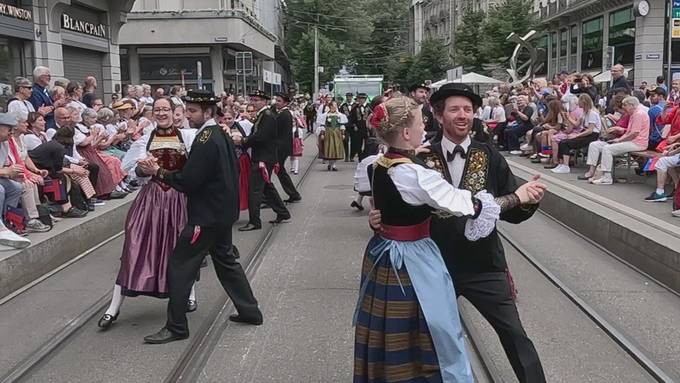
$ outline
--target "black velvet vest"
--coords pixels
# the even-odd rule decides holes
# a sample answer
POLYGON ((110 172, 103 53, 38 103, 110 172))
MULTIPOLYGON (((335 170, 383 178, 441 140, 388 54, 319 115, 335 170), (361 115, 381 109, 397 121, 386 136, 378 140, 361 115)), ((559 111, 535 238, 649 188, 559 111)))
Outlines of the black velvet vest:
POLYGON ((431 214, 432 208, 427 205, 416 206, 410 205, 403 200, 397 188, 388 174, 389 167, 401 166, 404 162, 413 163, 423 166, 420 160, 406 153, 392 149, 384 157, 373 164, 372 185, 374 201, 376 208, 381 211, 382 224, 397 226, 409 226, 418 224, 423 222, 429 218, 431 214))

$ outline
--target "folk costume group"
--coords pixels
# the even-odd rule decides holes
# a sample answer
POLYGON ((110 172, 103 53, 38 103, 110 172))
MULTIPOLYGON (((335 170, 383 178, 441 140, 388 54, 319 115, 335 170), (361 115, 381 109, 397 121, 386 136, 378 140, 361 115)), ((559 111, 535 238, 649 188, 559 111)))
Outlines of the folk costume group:
MULTIPOLYGON (((445 84, 429 100, 432 109, 423 114, 423 103, 414 97, 396 96, 374 108, 369 122, 388 150, 364 168, 361 192, 372 195, 375 208, 369 215, 375 234, 368 244, 362 267, 359 298, 354 315, 355 335, 354 382, 474 382, 465 348, 456 300, 461 294, 476 307, 496 331, 520 383, 546 381, 536 349, 524 331, 513 298, 513 289, 496 225, 498 219, 517 224, 533 216, 546 188, 537 178, 518 187, 506 161, 492 145, 471 138, 474 111, 481 105, 481 98, 464 84, 445 84), (435 117, 439 132, 431 142, 423 146, 426 122, 435 117)), ((146 295, 169 298, 166 323, 160 331, 144 338, 147 343, 158 344, 184 339, 190 335, 186 313, 196 309, 192 289, 205 256, 210 253, 218 279, 238 311, 229 320, 258 325, 264 320, 245 274, 232 249, 232 226, 240 216, 239 175, 243 161, 237 157, 236 144, 242 152, 250 149, 249 223, 240 230, 259 229, 259 209, 263 195, 277 214, 277 222, 291 217, 277 193, 267 179, 284 154, 277 154, 277 118, 268 107, 268 98, 261 92, 250 96, 259 113, 250 135, 231 134, 215 122, 216 98, 209 91, 191 91, 183 98, 185 113, 192 130, 173 128, 174 101, 161 97, 152 104, 157 126, 133 144, 123 160, 123 167, 144 185, 128 214, 124 247, 111 305, 99 322, 100 327, 108 328, 117 318, 124 296, 146 295)), ((343 135, 327 130, 324 134, 337 150, 332 156, 336 161, 344 157, 343 135)), ((326 117, 329 130, 344 124, 330 107, 326 117)), ((285 111, 286 99, 277 96, 277 108, 285 111)), ((366 121, 360 104, 351 108, 366 121)))
POLYGON ((129 211, 125 226, 126 232, 120 270, 117 278, 111 305, 99 322, 99 327, 108 328, 117 318, 124 296, 147 295, 169 299, 166 324, 160 331, 144 338, 146 343, 159 344, 188 338, 189 331, 186 313, 196 309, 193 287, 204 257, 210 253, 218 279, 237 309, 237 314, 230 316, 230 320, 258 325, 264 320, 243 269, 236 259, 232 241, 232 227, 239 215, 239 161, 232 138, 215 120, 217 100, 210 91, 191 91, 183 98, 185 113, 191 130, 173 128, 172 119, 176 104, 170 98, 160 98, 154 101, 153 112, 157 122, 157 127, 135 142, 123 160, 123 167, 136 175, 144 186, 129 211))
POLYGON ((366 167, 365 178, 356 184, 370 187, 375 207, 369 215, 375 234, 368 244, 363 261, 359 297, 354 318, 355 330, 354 382, 470 382, 474 382, 464 344, 456 299, 462 295, 476 307, 496 331, 519 382, 545 382, 544 373, 535 347, 523 329, 513 297, 514 292, 496 225, 498 219, 518 224, 534 214, 546 188, 537 178, 518 187, 506 161, 492 145, 471 139, 474 112, 481 104, 482 99, 464 84, 446 84, 431 96, 430 105, 441 131, 438 140, 422 145, 426 125, 421 103, 413 97, 394 97, 375 109, 370 121, 377 134, 388 146, 387 152, 366 167))

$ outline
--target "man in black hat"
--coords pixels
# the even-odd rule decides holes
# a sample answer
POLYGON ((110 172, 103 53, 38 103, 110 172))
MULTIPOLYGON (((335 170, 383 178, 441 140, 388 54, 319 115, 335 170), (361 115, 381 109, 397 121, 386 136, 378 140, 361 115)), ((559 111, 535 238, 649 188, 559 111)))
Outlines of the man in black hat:
MULTIPOLYGON (((457 295, 462 295, 479 310, 496 331, 512 367, 520 382, 545 382, 545 377, 536 349, 523 328, 513 297, 514 288, 510 282, 506 260, 499 235, 495 230, 488 237, 475 241, 469 241, 464 234, 466 219, 435 211, 432 218, 430 235, 439 248, 452 276, 457 295)), ((441 141, 433 142, 428 153, 422 156, 425 163, 439 172, 451 184, 471 191, 473 195, 483 189, 495 196, 502 209, 500 219, 513 223, 520 223, 530 218, 536 210, 546 187, 538 182, 538 177, 518 188, 515 178, 504 158, 492 144, 479 142, 470 137, 474 113, 483 101, 466 84, 450 83, 442 86, 430 99, 434 113, 443 130, 441 141)), ((379 229, 379 212, 371 211, 371 226, 379 229)))
MULTIPOLYGON (((348 91, 345 95, 345 100, 339 108, 340 112, 349 118, 352 109, 354 104, 353 99, 354 94, 348 91)), ((345 150, 345 162, 349 162, 350 146, 349 148, 350 135, 345 133, 343 143, 345 150)), ((346 131, 352 131, 352 127, 351 122, 348 122, 345 127, 346 131)))
POLYGON ((275 96, 277 115, 276 114, 277 137, 277 156, 279 167, 277 175, 284 191, 289 197, 285 202, 292 203, 299 202, 301 197, 286 169, 285 162, 292 153, 293 139, 293 133, 294 119, 288 107, 290 102, 290 98, 288 94, 279 92, 275 96))
POLYGON ((429 89, 425 83, 413 84, 409 89, 410 96, 418 105, 423 105, 422 110, 423 122, 425 126, 426 138, 429 140, 433 138, 439 130, 439 126, 431 111, 431 107, 428 101, 429 95, 429 89))
POLYGON ((139 162, 139 167, 144 173, 150 174, 187 195, 188 220, 178 239, 172 255, 169 260, 167 273, 169 292, 168 317, 165 327, 155 334, 143 338, 147 343, 156 344, 166 343, 187 338, 189 333, 186 311, 191 287, 206 253, 210 252, 218 278, 239 313, 231 316, 229 320, 257 325, 262 324, 263 318, 243 269, 236 260, 232 251, 232 226, 239 216, 239 195, 238 191, 239 167, 233 142, 214 119, 217 101, 212 92, 201 90, 191 90, 182 99, 186 104, 185 113, 191 127, 198 130, 187 161, 180 171, 167 171, 159 167, 155 158, 151 157, 139 162))
POLYGON ((260 230, 262 226, 260 216, 261 203, 264 197, 268 204, 277 215, 275 220, 269 222, 276 224, 289 220, 291 217, 275 187, 271 182, 271 178, 274 167, 278 160, 277 155, 277 126, 276 117, 268 106, 269 97, 267 93, 259 90, 250 95, 250 102, 258 112, 256 121, 253 126, 251 133, 248 137, 237 137, 235 143, 252 149, 251 160, 251 171, 249 181, 249 222, 237 230, 244 231, 260 230))
POLYGON ((352 127, 348 129, 350 138, 350 148, 349 161, 354 161, 354 156, 359 156, 363 149, 364 143, 368 136, 367 119, 370 111, 366 104, 367 97, 367 93, 358 93, 357 96, 356 102, 352 108, 348 117, 348 125, 352 127))

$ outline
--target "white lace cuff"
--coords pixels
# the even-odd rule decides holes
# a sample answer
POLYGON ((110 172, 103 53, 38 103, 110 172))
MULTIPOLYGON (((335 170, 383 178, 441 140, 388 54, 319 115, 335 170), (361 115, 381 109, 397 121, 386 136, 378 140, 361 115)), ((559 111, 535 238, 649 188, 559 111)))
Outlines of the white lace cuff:
POLYGON ((501 210, 500 206, 495 201, 493 196, 485 191, 480 191, 474 196, 482 203, 482 209, 478 217, 474 219, 470 219, 466 222, 465 229, 465 237, 472 242, 488 236, 492 233, 496 226, 501 210))

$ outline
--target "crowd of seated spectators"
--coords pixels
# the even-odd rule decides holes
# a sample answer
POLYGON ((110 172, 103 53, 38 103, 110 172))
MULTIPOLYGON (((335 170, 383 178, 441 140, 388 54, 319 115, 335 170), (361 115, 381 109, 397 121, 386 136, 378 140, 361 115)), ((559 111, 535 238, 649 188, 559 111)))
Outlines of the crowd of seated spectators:
MULTIPOLYGON (((626 78, 624 66, 616 65, 611 68, 612 82, 605 92, 599 90, 590 74, 561 72, 551 83, 539 79, 519 86, 503 85, 487 93, 482 107, 476 116, 484 122, 494 142, 510 155, 527 157, 533 163, 540 163, 555 174, 570 174, 577 155, 585 159, 587 170, 577 178, 596 185, 610 185, 615 181, 613 174, 618 158, 631 157, 624 162, 637 164, 637 171, 640 175, 656 173, 656 189, 644 200, 654 202, 664 202, 673 197, 679 178, 676 171, 680 166, 680 80, 674 80, 669 90, 662 75, 658 77, 655 85, 649 86, 644 82, 635 90, 626 78)), ((671 214, 680 217, 680 197, 671 214)))

